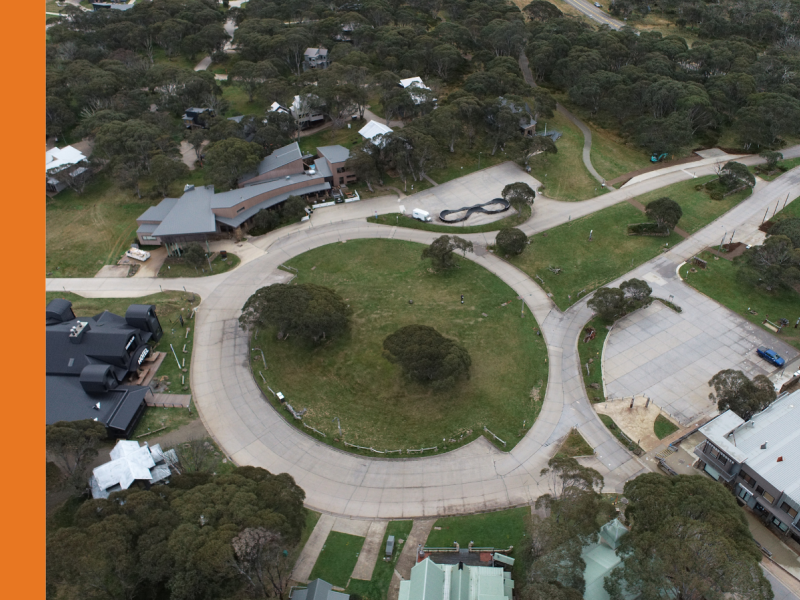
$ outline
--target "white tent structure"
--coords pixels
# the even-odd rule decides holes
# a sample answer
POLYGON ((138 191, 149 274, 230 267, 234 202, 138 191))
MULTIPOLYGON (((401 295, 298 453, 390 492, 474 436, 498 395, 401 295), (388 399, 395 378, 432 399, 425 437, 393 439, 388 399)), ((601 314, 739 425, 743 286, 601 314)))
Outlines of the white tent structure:
POLYGON ((384 139, 374 139, 380 136, 394 132, 391 128, 386 125, 373 120, 370 120, 364 127, 359 130, 360 135, 367 140, 372 141, 376 146, 383 147, 384 139))

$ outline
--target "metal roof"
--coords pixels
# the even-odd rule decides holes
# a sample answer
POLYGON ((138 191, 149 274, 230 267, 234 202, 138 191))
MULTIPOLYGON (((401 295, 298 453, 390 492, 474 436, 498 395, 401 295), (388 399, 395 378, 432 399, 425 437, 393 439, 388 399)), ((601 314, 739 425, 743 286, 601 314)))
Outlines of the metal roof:
POLYGON ((161 222, 169 213, 174 207, 178 200, 177 198, 164 198, 158 205, 148 208, 143 214, 138 217, 137 221, 150 221, 161 222))
POLYGON ((53 148, 46 152, 46 172, 56 172, 64 168, 78 163, 86 159, 86 156, 79 150, 70 145, 63 148, 53 148))
POLYGON ((257 169, 259 175, 266 173, 286 165, 292 162, 302 158, 302 154, 300 150, 298 142, 294 142, 286 146, 277 149, 262 160, 257 169))
POLYGON ((333 174, 331 170, 327 161, 322 159, 318 159, 314 161, 315 170, 317 177, 332 177, 333 174))
POLYGON ((394 131, 386 125, 373 120, 370 120, 364 127, 360 129, 358 133, 363 137, 370 140, 379 135, 391 133, 394 131))
POLYGON ((204 187, 195 187, 186 191, 160 223, 157 229, 152 234, 156 236, 168 236, 207 233, 212 233, 216 231, 216 223, 211 207, 212 200, 215 196, 213 185, 204 187))
POLYGON ((427 558, 412 568, 410 580, 400 581, 399 600, 511 600, 514 583, 509 574, 499 567, 474 566, 450 564, 437 564, 427 558))
POLYGON ((399 80, 399 84, 404 88, 413 87, 417 87, 427 89, 431 89, 425 85, 419 76, 399 80))
POLYGON ((262 202, 238 214, 234 218, 229 218, 217 216, 216 218, 219 222, 233 227, 237 227, 261 210, 274 206, 286 200, 293 195, 301 196, 302 195, 327 190, 331 187, 329 183, 324 182, 280 194, 262 202))
POLYGON ((112 460, 95 468, 90 481, 93 497, 98 498, 107 498, 110 492, 127 489, 137 480, 155 483, 169 477, 170 473, 169 465, 177 462, 177 456, 174 450, 163 451, 158 443, 151 448, 146 444, 141 446, 135 441, 119 440, 110 453, 112 460))
POLYGON ((739 463, 744 462, 748 456, 729 440, 730 433, 745 422, 731 410, 727 410, 699 429, 700 432, 710 441, 734 460, 739 463))
POLYGON ((350 157, 350 150, 340 145, 332 145, 330 146, 326 146, 318 147, 317 150, 318 154, 325 158, 332 163, 337 163, 344 162, 350 157))

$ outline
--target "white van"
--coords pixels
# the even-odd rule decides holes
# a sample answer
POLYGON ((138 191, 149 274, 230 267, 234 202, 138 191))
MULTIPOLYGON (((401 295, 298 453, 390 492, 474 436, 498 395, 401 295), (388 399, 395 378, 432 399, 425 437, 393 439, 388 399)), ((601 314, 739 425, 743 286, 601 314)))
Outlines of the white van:
POLYGON ((412 212, 412 217, 423 222, 431 222, 431 217, 429 212, 424 210, 415 208, 412 212))

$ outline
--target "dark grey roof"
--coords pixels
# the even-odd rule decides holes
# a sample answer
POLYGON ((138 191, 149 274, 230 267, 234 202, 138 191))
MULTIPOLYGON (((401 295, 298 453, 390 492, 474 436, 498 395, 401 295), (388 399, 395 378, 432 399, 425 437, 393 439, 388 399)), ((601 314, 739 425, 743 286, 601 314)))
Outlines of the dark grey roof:
POLYGON ((317 176, 326 177, 330 177, 333 175, 329 166, 327 162, 321 159, 314 160, 315 171, 317 176))
POLYGON ((211 202, 215 195, 213 185, 204 187, 195 187, 184 192, 183 196, 176 202, 172 209, 163 219, 157 229, 152 234, 156 236, 163 236, 186 235, 204 233, 212 233, 216 231, 216 225, 213 212, 211 210, 211 202))
POLYGON ((174 207, 178 200, 177 198, 164 198, 158 205, 148 208, 143 214, 138 217, 138 220, 147 221, 155 221, 160 222, 165 218, 174 207))
POLYGON ((319 578, 308 583, 307 589, 297 589, 293 591, 290 597, 291 600, 349 600, 349 595, 334 591, 331 584, 319 578))
POLYGON ((346 161, 350 155, 350 150, 340 145, 332 145, 330 146, 317 147, 318 153, 332 163, 337 163, 346 161))
POLYGON ((126 11, 132 9, 135 5, 131 4, 105 3, 95 2, 97 3, 93 3, 93 7, 107 8, 113 10, 126 11))
POLYGON ((258 204, 253 207, 238 214, 233 218, 217 217, 218 221, 232 227, 237 227, 261 210, 272 207, 286 200, 293 195, 301 196, 306 194, 329 190, 331 187, 327 181, 322 183, 313 185, 283 193, 258 204))
POLYGON ((286 165, 303 157, 297 142, 293 143, 278 149, 262 160, 258 167, 258 174, 260 175, 271 171, 286 165))
POLYGON ((129 430, 132 421, 141 407, 149 388, 141 386, 120 386, 108 392, 90 394, 86 392, 77 377, 47 375, 46 380, 46 424, 53 424, 60 421, 71 421, 87 419, 95 419, 108 427, 124 432, 129 430), (95 408, 99 402, 99 408, 95 408))

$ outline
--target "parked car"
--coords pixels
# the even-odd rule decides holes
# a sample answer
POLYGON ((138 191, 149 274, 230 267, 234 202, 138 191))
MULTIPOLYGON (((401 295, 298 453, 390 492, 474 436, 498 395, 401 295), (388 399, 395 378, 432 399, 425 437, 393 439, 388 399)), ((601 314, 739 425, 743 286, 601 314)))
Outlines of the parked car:
POLYGON ((772 364, 777 367, 783 367, 786 361, 773 350, 764 347, 760 347, 756 350, 758 355, 772 364))
POLYGON ((598 8, 602 8, 602 5, 596 2, 595 1, 594 6, 598 8))
POLYGON ((412 212, 412 216, 413 218, 423 222, 429 222, 432 220, 429 212, 424 210, 415 208, 412 212))

